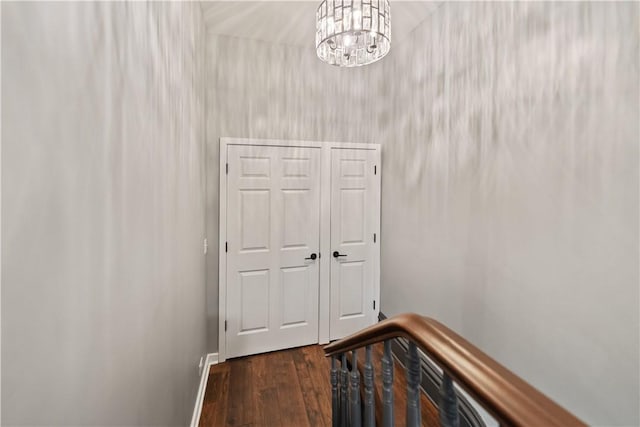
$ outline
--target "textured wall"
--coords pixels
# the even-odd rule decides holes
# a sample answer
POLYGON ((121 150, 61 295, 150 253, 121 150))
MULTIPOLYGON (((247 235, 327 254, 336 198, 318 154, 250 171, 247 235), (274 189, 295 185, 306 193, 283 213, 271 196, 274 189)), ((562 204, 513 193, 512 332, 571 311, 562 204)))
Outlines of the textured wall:
POLYGON ((58 3, 2 3, 2 425, 185 425, 189 422, 198 383, 197 363, 205 351, 205 267, 201 241, 204 233, 204 27, 199 3, 62 2, 58 3))
POLYGON ((379 142, 378 119, 384 107, 378 98, 379 87, 371 81, 381 72, 382 62, 365 68, 347 69, 330 66, 320 61, 316 56, 312 40, 308 48, 269 43, 208 33, 207 38, 207 234, 211 246, 207 258, 207 275, 208 339, 209 351, 218 351, 218 237, 219 137, 243 137, 326 141, 379 142))
POLYGON ((637 3, 553 3, 526 2, 520 3, 447 3, 416 29, 410 39, 394 46, 384 62, 383 92, 390 111, 381 117, 383 148, 382 308, 387 315, 411 310, 439 319, 591 424, 601 425, 638 425, 639 296, 638 253, 639 32, 637 3))

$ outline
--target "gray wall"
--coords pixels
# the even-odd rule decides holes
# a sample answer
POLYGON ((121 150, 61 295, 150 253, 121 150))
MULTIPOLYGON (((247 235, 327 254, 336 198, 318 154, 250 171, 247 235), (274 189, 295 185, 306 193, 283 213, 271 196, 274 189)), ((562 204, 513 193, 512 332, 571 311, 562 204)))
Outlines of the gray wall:
POLYGON ((217 35, 212 30, 207 35, 207 237, 211 243, 207 258, 207 318, 208 348, 211 353, 218 350, 218 243, 219 137, 243 137, 326 141, 381 142, 378 121, 384 106, 379 101, 379 86, 372 83, 372 79, 382 71, 382 63, 355 69, 341 69, 324 64, 317 58, 312 45, 306 48, 217 35))
POLYGON ((394 46, 384 65, 383 90, 391 112, 383 119, 382 312, 392 315, 410 310, 439 319, 589 423, 597 425, 638 425, 639 295, 638 252, 639 35, 637 3, 551 3, 527 2, 519 3, 450 3, 442 6, 406 40, 394 46))
POLYGON ((2 3, 2 425, 186 425, 190 419, 198 383, 197 363, 205 351, 205 262, 202 250, 204 231, 204 26, 199 4, 98 2, 76 3, 2 3))

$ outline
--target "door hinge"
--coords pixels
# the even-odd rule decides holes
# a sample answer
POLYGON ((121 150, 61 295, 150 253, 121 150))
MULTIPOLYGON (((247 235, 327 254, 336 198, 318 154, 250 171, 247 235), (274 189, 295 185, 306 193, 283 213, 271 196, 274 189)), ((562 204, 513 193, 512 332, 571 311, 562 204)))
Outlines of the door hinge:
POLYGON ((376 307, 376 302, 377 301, 373 300, 373 307, 374 311, 376 307))
POLYGON ((227 322, 225 319, 224 324, 224 329, 226 333, 227 330, 227 322))
POLYGON ((376 243, 376 233, 374 233, 373 236, 373 242, 376 243))
POLYGON ((229 165, 230 164, 226 163, 226 173, 228 176, 229 169, 229 165))
POLYGON ((377 173, 377 165, 374 165, 374 175, 378 174, 377 173))
POLYGON ((228 252, 228 242, 225 242, 225 252, 228 252))

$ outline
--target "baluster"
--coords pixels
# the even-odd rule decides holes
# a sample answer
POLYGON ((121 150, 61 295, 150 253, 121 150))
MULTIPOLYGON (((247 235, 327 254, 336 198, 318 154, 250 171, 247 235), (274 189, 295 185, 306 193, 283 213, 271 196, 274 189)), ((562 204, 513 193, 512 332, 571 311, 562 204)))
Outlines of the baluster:
POLYGON ((383 427, 394 427, 394 406, 393 383, 394 379, 393 366, 393 361, 391 353, 391 340, 384 341, 384 352, 382 360, 382 366, 383 388, 382 396, 383 410, 383 427))
POLYGON ((348 417, 348 375, 346 354, 344 352, 341 356, 341 366, 340 403, 341 412, 340 419, 340 427, 347 427, 349 418, 348 417))
POLYGON ((444 371, 440 391, 440 398, 439 417, 441 426, 446 427, 459 427, 459 419, 458 404, 454 386, 451 377, 444 371))
POLYGON ((373 368, 371 360, 372 356, 372 346, 370 345, 366 347, 366 353, 363 376, 364 375, 363 381, 364 383, 364 423, 365 427, 375 427, 375 410, 374 387, 374 379, 373 368))
POLYGON ((420 393, 419 388, 421 377, 420 361, 415 343, 409 342, 407 365, 407 416, 406 414, 407 426, 421 426, 420 393))
POLYGON ((332 355, 331 360, 330 380, 332 392, 332 427, 340 427, 340 406, 338 380, 337 357, 332 355))
POLYGON ((353 349, 352 354, 351 386, 350 389, 351 413, 351 427, 361 427, 361 413, 360 390, 360 376, 359 372, 357 368, 357 351, 353 349))

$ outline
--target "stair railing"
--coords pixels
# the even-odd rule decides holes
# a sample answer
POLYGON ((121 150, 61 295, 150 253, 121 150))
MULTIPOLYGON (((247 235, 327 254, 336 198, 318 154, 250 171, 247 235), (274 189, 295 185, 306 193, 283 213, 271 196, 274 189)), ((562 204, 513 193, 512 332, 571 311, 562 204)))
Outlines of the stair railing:
POLYGON ((423 352, 444 371, 440 391, 439 418, 442 427, 459 427, 459 413, 454 381, 467 392, 503 426, 565 427, 574 426, 586 426, 583 422, 460 336, 435 320, 414 314, 402 314, 380 322, 350 336, 325 346, 325 355, 331 358, 330 380, 332 392, 333 427, 375 427, 374 380, 371 345, 384 341, 384 350, 381 362, 382 376, 382 426, 389 427, 394 426, 393 361, 391 349, 391 339, 402 337, 409 341, 406 367, 407 389, 406 422, 408 427, 421 426, 420 388, 421 370, 419 350, 423 352), (361 404, 360 379, 357 363, 357 350, 364 347, 365 351, 363 370, 364 383, 363 400, 361 404), (351 370, 347 364, 350 351, 351 370))

